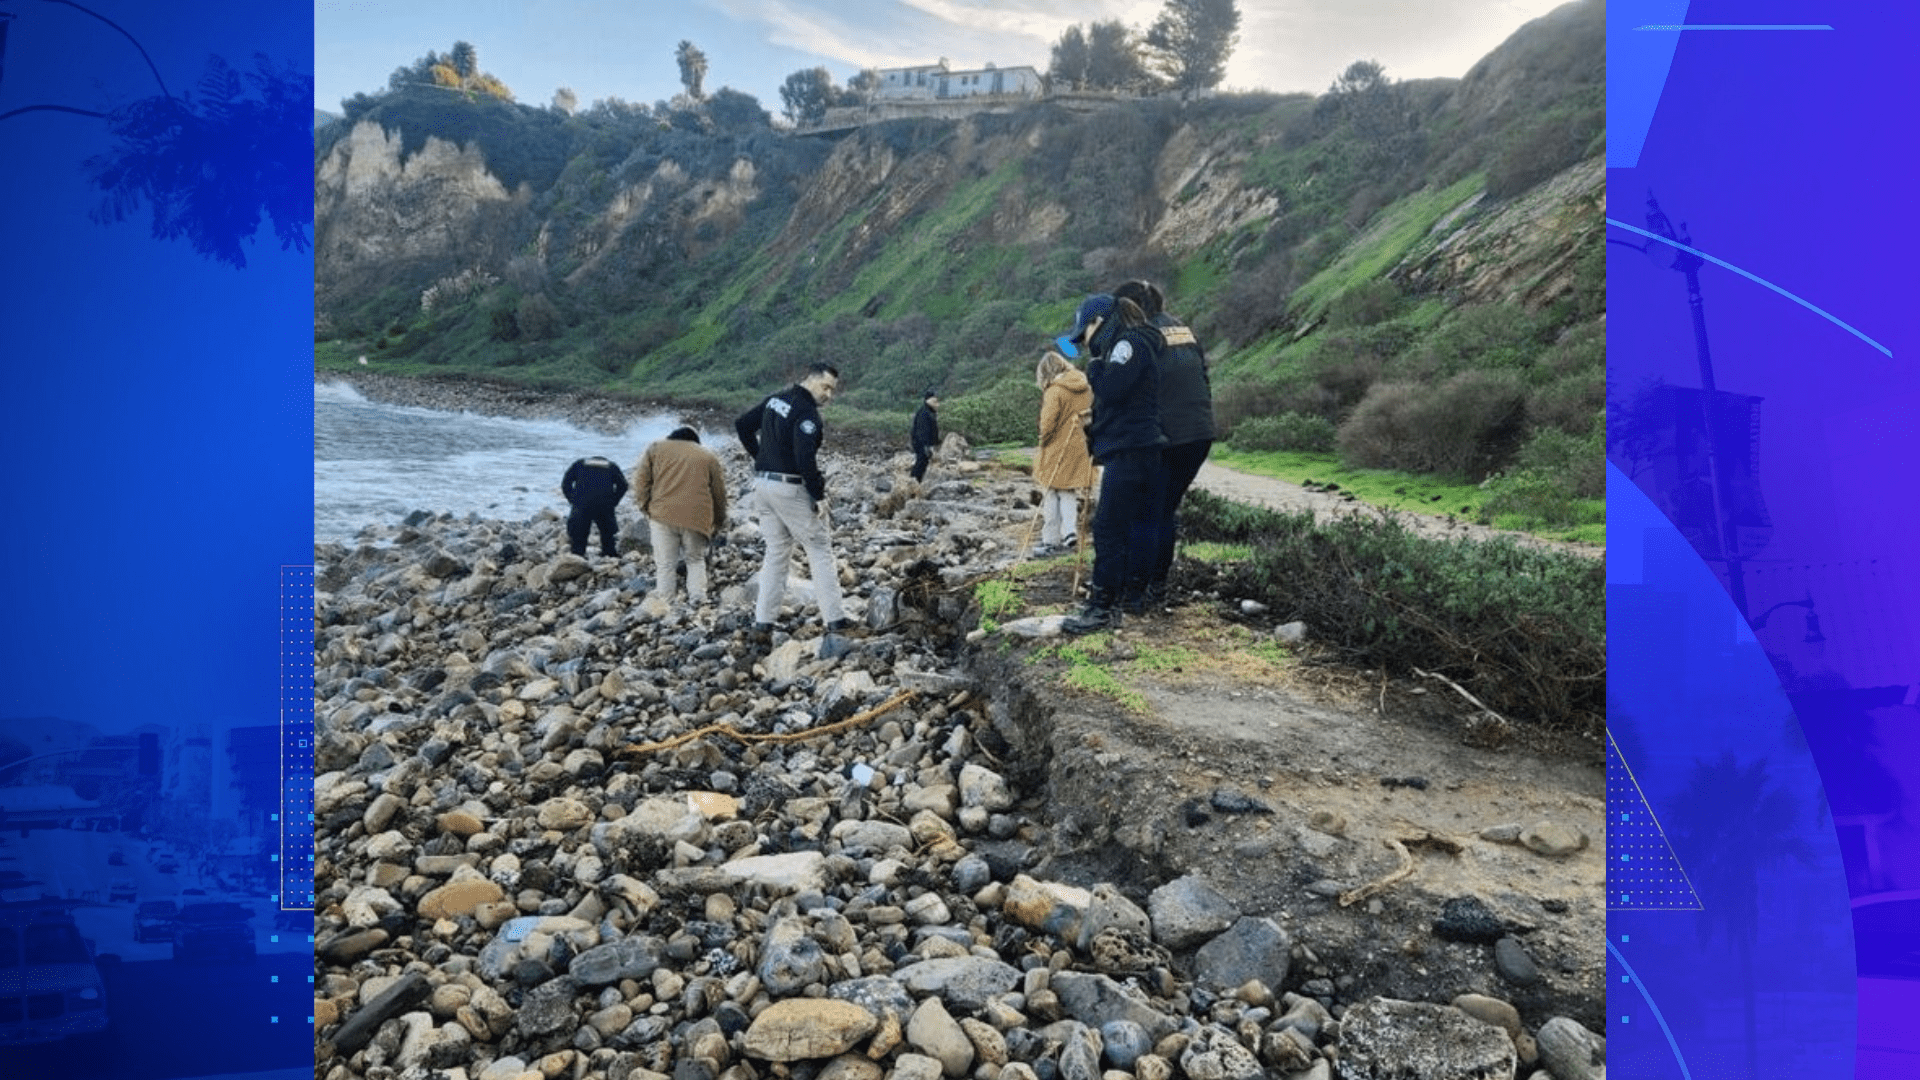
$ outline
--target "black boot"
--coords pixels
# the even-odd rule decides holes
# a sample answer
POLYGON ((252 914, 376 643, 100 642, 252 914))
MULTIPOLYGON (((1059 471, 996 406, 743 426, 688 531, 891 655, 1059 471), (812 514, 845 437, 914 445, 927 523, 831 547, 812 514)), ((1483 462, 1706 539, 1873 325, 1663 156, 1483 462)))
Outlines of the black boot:
POLYGON ((1061 626, 1062 633, 1075 635, 1119 628, 1121 620, 1121 612, 1102 595, 1096 592, 1080 611, 1064 620, 1061 626))
POLYGON ((1156 579, 1148 583, 1145 594, 1145 606, 1151 610, 1166 610, 1170 605, 1170 590, 1166 579, 1156 579))

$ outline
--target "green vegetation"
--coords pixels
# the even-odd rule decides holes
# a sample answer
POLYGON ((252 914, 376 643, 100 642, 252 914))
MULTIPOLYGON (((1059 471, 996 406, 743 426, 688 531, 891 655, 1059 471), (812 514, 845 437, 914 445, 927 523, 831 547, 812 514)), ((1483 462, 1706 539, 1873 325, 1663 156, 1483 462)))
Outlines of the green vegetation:
MULTIPOLYGON (((1493 290, 1426 258, 1436 245, 1498 263, 1501 248, 1474 253, 1459 234, 1603 149, 1604 26, 1600 4, 1586 0, 1530 24, 1486 60, 1487 79, 1398 82, 1375 64, 1330 65, 1328 94, 1134 98, 1088 113, 1044 103, 1014 113, 872 124, 836 139, 792 137, 770 129, 755 102, 729 90, 649 106, 612 100, 534 109, 487 83, 471 47, 418 59, 377 93, 357 95, 345 112, 396 132, 404 161, 434 137, 478 156, 509 192, 444 228, 454 237, 435 258, 345 263, 322 253, 316 266, 316 369, 419 374, 479 376, 531 386, 599 391, 667 403, 738 408, 820 360, 838 365, 843 381, 829 424, 901 437, 924 388, 942 394, 941 426, 980 445, 1030 446, 1041 399, 1030 373, 1083 296, 1131 276, 1156 280, 1210 350, 1223 461, 1306 454, 1289 478, 1331 481, 1369 501, 1575 535, 1598 531, 1603 489, 1597 451, 1604 397, 1604 234, 1597 202, 1539 216, 1545 240, 1493 290), (1197 147, 1215 163, 1164 192, 1166 156, 1173 147, 1197 147), (1160 228, 1176 210, 1190 243, 1166 244, 1160 228)), ((354 125, 338 122, 315 130, 316 170, 354 125)), ((682 49, 682 84, 704 76, 704 56, 682 49)), ((372 228, 375 216, 316 228, 372 228)), ((436 190, 425 185, 405 195, 430 204, 436 190)))
POLYGON ((1194 541, 1183 545, 1181 551, 1187 557, 1204 563, 1217 563, 1240 562, 1251 558, 1252 550, 1250 546, 1237 544, 1225 544, 1209 541, 1194 541))
POLYGON ((1483 190, 1485 174, 1474 173, 1438 191, 1423 191, 1407 196, 1381 211, 1364 234, 1357 238, 1333 263, 1295 291, 1289 305, 1309 321, 1324 314, 1329 304, 1337 297, 1370 284, 1409 253, 1443 216, 1483 190))
POLYGON ((1003 577, 996 577, 978 583, 975 588, 974 598, 981 611, 979 628, 990 634, 997 632, 1000 620, 1018 614, 1024 607, 1022 591, 1018 583, 1003 577))
POLYGON ((1279 616, 1306 621, 1316 641, 1330 646, 1353 665, 1407 673, 1416 668, 1448 675, 1504 716, 1598 737, 1605 725, 1605 572, 1600 560, 1523 548, 1510 542, 1432 541, 1411 533, 1397 522, 1352 515, 1318 526, 1310 514, 1282 514, 1246 507, 1194 490, 1183 509, 1183 526, 1193 538, 1250 546, 1252 558, 1223 568, 1233 593, 1267 603, 1279 616))
POLYGON ((1476 519, 1486 495, 1477 485, 1455 483, 1434 476, 1379 469, 1353 469, 1344 465, 1337 454, 1289 452, 1248 452, 1216 447, 1210 457, 1213 462, 1244 472, 1302 484, 1320 486, 1333 485, 1367 503, 1387 509, 1431 514, 1442 513, 1476 519))

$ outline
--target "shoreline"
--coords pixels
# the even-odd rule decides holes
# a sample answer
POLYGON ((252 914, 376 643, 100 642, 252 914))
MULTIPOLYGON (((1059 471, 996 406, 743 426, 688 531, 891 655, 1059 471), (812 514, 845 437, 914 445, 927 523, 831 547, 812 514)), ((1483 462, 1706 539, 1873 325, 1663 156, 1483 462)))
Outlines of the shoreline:
MULTIPOLYGON (((498 382, 466 378, 413 377, 374 372, 314 371, 314 384, 342 382, 371 402, 517 419, 558 419, 595 433, 621 435, 636 421, 664 415, 718 437, 718 443, 737 448, 732 429, 736 413, 708 406, 682 406, 598 395, 582 391, 544 391, 498 382)), ((868 460, 888 458, 907 449, 905 432, 898 440, 842 429, 836 430, 829 411, 826 452, 868 460)), ((742 413, 754 403, 748 400, 741 407, 742 413)))

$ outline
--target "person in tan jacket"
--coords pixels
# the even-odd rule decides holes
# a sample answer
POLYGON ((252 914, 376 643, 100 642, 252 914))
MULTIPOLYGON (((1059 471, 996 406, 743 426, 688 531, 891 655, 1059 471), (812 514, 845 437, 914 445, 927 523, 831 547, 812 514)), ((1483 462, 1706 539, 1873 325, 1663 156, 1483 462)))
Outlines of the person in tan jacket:
POLYGON ((1058 352, 1047 351, 1036 368, 1036 382, 1044 394, 1039 421, 1039 449, 1032 475, 1042 491, 1043 521, 1041 543, 1034 554, 1045 556, 1072 550, 1076 544, 1080 493, 1094 484, 1094 468, 1083 429, 1082 415, 1092 408, 1093 396, 1086 376, 1058 352))
POLYGON ((649 446, 632 471, 632 495, 650 525, 656 581, 652 596, 669 601, 676 590, 677 566, 684 554, 689 600, 697 604, 707 600, 707 553, 710 538, 726 524, 727 500, 724 473, 717 457, 700 445, 696 430, 684 425, 649 446))

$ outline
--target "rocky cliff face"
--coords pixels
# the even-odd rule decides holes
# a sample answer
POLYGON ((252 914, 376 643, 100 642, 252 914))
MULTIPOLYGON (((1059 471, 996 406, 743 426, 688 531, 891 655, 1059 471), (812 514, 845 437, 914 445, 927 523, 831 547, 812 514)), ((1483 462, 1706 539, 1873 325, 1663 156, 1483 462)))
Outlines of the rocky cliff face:
MULTIPOLYGON (((740 156, 717 167, 667 158, 640 176, 617 182, 604 173, 565 196, 509 189, 490 171, 483 151, 428 136, 422 149, 403 156, 401 134, 364 119, 316 166, 316 277, 323 314, 335 298, 350 302, 371 287, 397 284, 421 290, 435 280, 473 267, 500 276, 515 255, 529 256, 573 287, 674 262, 698 261, 721 246, 757 209, 773 211, 783 223, 768 252, 804 264, 830 251, 850 270, 876 255, 965 184, 1036 148, 1047 134, 1047 120, 1035 115, 1011 130, 984 132, 965 122, 933 145, 903 149, 879 130, 842 138, 816 170, 799 177, 790 205, 774 205, 784 194, 762 182, 763 164, 740 156)), ((1455 208, 1434 230, 1421 261, 1401 268, 1408 285, 1478 300, 1506 299, 1537 308, 1566 290, 1572 253, 1596 229, 1605 173, 1597 157, 1563 172, 1518 198, 1487 208, 1477 196, 1455 208)), ((1176 262, 1224 238, 1262 231, 1284 208, 1281 196, 1248 178, 1249 144, 1237 129, 1183 122, 1150 149, 1151 191, 1137 193, 1143 206, 1129 250, 1145 249, 1176 262)), ((1040 244, 1061 240, 1074 221, 1075 207, 1040 185, 1011 184, 996 192, 993 206, 972 232, 980 242, 1040 244)))
MULTIPOLYGON (((774 376, 814 348, 854 362, 895 350, 899 386, 871 376, 850 391, 883 410, 934 380, 972 388, 995 384, 1015 360, 1030 366, 1031 329, 1050 327, 1071 301, 1120 277, 1144 276, 1174 286, 1179 309, 1218 353, 1264 357, 1314 331, 1341 296, 1385 277, 1411 302, 1512 305, 1543 313, 1583 290, 1596 295, 1604 173, 1599 155, 1602 40, 1597 4, 1581 3, 1527 28, 1462 79, 1389 86, 1388 104, 1265 95, 1113 102, 1096 110, 1043 101, 1017 111, 880 123, 824 138, 715 126, 710 118, 637 112, 567 117, 498 102, 480 109, 434 96, 376 107, 343 136, 336 124, 316 136, 316 303, 319 337, 351 343, 350 350, 472 371, 511 366, 567 384, 626 383, 637 392, 697 395, 774 376), (427 312, 421 296, 464 273, 455 303, 427 312), (777 338, 798 323, 821 323, 806 340, 777 338)), ((1604 305, 1587 299, 1570 318, 1589 319, 1604 305)))
POLYGON ((375 283, 426 281, 467 268, 498 269, 517 246, 532 220, 528 212, 529 192, 512 193, 488 171, 484 155, 472 146, 460 147, 430 135, 421 150, 403 158, 401 133, 363 120, 315 167, 316 294, 324 311, 329 293, 351 283, 361 289, 375 283))

